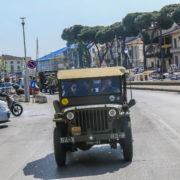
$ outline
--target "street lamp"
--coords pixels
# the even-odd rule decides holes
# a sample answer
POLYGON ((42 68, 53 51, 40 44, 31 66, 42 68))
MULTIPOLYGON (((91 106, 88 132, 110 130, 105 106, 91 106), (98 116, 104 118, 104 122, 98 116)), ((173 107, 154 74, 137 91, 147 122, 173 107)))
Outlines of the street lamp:
POLYGON ((29 90, 29 78, 28 74, 30 73, 28 73, 27 64, 26 49, 25 33, 24 27, 25 25, 25 17, 22 17, 20 18, 22 21, 21 25, 22 23, 23 32, 23 36, 24 50, 24 64, 25 62, 24 71, 24 84, 25 98, 25 102, 29 102, 30 101, 29 90))

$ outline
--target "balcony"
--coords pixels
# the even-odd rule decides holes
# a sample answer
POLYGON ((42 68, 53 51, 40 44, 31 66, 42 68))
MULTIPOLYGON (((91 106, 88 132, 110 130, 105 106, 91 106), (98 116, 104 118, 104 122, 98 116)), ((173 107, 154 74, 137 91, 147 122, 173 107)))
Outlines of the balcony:
POLYGON ((180 53, 180 47, 176 48, 171 48, 170 51, 172 53, 180 53))

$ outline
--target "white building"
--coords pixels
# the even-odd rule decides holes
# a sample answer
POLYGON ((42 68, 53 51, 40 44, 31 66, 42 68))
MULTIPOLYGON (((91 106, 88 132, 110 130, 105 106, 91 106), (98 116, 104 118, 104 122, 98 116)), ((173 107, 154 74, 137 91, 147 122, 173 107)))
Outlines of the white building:
MULTIPOLYGON (((25 66, 25 63, 24 58, 20 57, 13 56, 9 55, 2 55, 2 57, 1 58, 3 62, 6 66, 7 74, 15 74, 21 76, 22 76, 23 71, 25 66)), ((27 57, 27 61, 31 59, 30 57, 27 57)))
POLYGON ((144 60, 143 51, 143 40, 142 42, 141 38, 136 38, 132 40, 131 40, 127 42, 126 41, 126 46, 128 50, 128 54, 130 63, 131 63, 132 67, 139 67, 143 66, 143 58, 144 60))
POLYGON ((170 51, 173 55, 173 64, 175 64, 178 68, 179 70, 180 68, 180 27, 179 27, 171 33, 172 37, 172 47, 170 51))

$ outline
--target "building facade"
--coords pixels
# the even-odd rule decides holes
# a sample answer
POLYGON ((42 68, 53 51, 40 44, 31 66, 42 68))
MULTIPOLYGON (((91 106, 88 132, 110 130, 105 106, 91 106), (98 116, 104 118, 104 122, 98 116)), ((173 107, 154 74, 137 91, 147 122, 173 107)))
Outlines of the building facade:
POLYGON ((180 70, 180 27, 178 27, 171 33, 172 37, 172 49, 171 47, 170 51, 173 55, 173 64, 176 65, 179 70, 180 70))
POLYGON ((75 68, 79 66, 78 57, 78 55, 75 44, 74 46, 73 44, 72 46, 63 48, 53 52, 38 59, 37 62, 37 72, 52 71, 58 71, 60 69, 66 69, 75 67, 75 68))
POLYGON ((134 39, 127 42, 126 43, 126 50, 125 50, 128 55, 129 62, 131 66, 129 67, 143 67, 143 58, 144 60, 143 51, 143 40, 142 42, 141 38, 138 37, 134 39))
MULTIPOLYGON (((7 75, 11 75, 14 74, 12 75, 22 76, 25 65, 25 62, 23 57, 19 57, 8 55, 2 55, 1 58, 3 62, 4 66, 6 66, 5 74, 7 75)), ((31 59, 30 57, 27 57, 27 61, 31 59)))

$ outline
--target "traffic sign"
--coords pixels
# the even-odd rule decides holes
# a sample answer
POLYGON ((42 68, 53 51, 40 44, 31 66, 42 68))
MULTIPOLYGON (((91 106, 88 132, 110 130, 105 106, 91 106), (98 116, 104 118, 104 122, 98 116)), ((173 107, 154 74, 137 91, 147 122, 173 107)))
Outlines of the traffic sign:
POLYGON ((36 67, 36 61, 34 60, 29 60, 27 63, 27 67, 31 69, 37 68, 36 67))
POLYGON ((36 88, 36 81, 34 80, 32 80, 30 84, 30 87, 34 89, 36 88))

